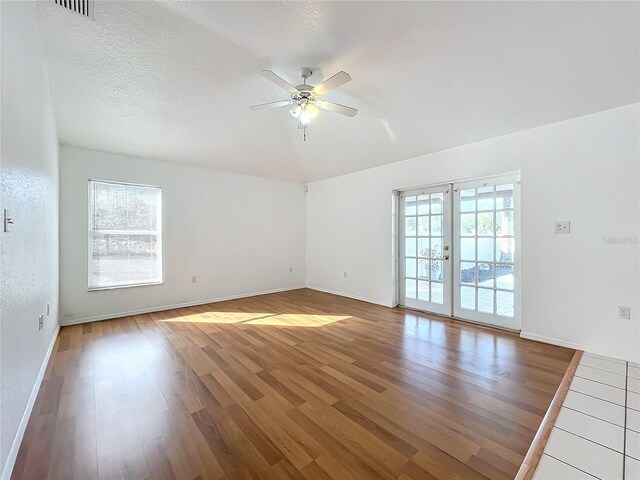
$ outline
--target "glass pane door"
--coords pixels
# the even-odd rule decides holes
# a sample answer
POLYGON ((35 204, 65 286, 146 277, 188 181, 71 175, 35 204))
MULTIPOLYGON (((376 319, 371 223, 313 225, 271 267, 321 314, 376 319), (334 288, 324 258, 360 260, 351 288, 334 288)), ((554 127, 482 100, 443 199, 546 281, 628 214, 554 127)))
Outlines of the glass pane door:
POLYGON ((516 281, 518 265, 516 240, 518 235, 518 179, 514 176, 454 184, 454 231, 455 239, 454 250, 456 254, 454 272, 454 316, 461 318, 516 330, 520 328, 518 301, 519 289, 516 281))
POLYGON ((451 315, 451 250, 450 246, 451 232, 451 188, 449 184, 440 186, 403 192, 400 196, 399 254, 400 301, 401 305, 444 315, 451 315))

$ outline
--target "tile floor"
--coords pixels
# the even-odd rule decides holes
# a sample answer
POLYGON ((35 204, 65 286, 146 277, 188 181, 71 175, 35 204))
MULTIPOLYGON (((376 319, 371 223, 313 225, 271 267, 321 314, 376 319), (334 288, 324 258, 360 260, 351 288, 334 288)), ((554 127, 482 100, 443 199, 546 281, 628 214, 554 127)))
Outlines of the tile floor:
POLYGON ((590 354, 585 352, 582 358, 535 473, 534 480, 579 480, 583 479, 622 480, 640 480, 640 365, 590 354))

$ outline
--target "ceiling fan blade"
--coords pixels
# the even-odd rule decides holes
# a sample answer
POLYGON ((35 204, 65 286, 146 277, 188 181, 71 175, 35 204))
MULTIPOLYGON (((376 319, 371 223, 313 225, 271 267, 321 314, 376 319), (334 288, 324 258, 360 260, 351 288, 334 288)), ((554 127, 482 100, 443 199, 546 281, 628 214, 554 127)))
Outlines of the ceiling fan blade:
POLYGON ((344 115, 351 117, 357 116, 358 111, 357 109, 334 103, 323 100, 317 100, 316 103, 317 107, 325 110, 344 115))
POLYGON ((262 70, 261 73, 262 76, 273 83, 286 91, 293 94, 298 93, 298 90, 293 86, 277 75, 273 72, 269 70, 262 70))
POLYGON ((348 82, 352 79, 348 73, 341 71, 313 88, 313 92, 317 95, 322 95, 348 82))
POLYGON ((259 110, 269 108, 280 107, 287 106, 292 104, 292 100, 281 100, 283 101, 278 101, 261 104, 255 105, 250 106, 249 109, 252 110, 259 110))

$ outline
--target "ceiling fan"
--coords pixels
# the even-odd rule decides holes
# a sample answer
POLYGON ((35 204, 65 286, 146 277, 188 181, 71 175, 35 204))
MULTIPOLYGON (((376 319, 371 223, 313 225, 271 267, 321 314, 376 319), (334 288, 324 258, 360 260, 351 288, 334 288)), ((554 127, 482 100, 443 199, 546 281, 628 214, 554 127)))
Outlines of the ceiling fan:
POLYGON ((312 74, 311 68, 305 67, 299 68, 299 74, 302 79, 302 84, 297 86, 292 85, 270 70, 262 70, 261 75, 290 94, 290 99, 249 106, 250 110, 258 110, 277 107, 291 106, 290 111, 291 116, 297 120, 299 128, 305 129, 318 114, 318 108, 347 116, 353 117, 358 113, 357 109, 327 101, 322 99, 322 95, 343 85, 351 80, 351 76, 343 70, 316 86, 307 85, 306 81, 312 74))

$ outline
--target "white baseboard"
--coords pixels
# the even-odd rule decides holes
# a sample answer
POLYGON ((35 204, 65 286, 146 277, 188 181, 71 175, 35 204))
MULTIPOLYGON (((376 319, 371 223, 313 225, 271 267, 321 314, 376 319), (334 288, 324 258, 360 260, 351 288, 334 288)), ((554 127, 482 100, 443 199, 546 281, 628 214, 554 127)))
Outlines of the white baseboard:
POLYGON ((42 381, 60 329, 59 324, 56 329, 44 358, 29 399, 19 425, 6 461, 0 476, 0 480, 9 480, 11 476, 17 458, 18 452, 26 430, 27 425, 33 409, 42 381))
POLYGON ((527 339, 551 344, 582 351, 591 354, 635 363, 640 361, 637 357, 621 358, 619 353, 614 351, 608 351, 597 348, 591 348, 587 346, 563 340, 561 340, 544 336, 525 332, 521 332, 521 337, 527 339))
POLYGON ((583 350, 584 348, 577 344, 567 341, 544 336, 527 332, 521 331, 519 337, 527 339, 541 342, 569 348, 576 350, 583 350))
POLYGON ((134 315, 157 312, 207 304, 237 299, 262 295, 307 288, 303 285, 261 291, 257 292, 252 292, 222 297, 218 297, 213 299, 201 300, 191 302, 153 307, 128 311, 107 314, 89 317, 74 319, 60 322, 60 326, 67 326, 104 320, 119 318, 134 315))
POLYGON ((353 299, 383 306, 391 308, 395 306, 390 302, 381 302, 381 301, 359 296, 349 294, 342 292, 331 290, 316 286, 311 285, 307 285, 306 288, 340 296, 353 299))

